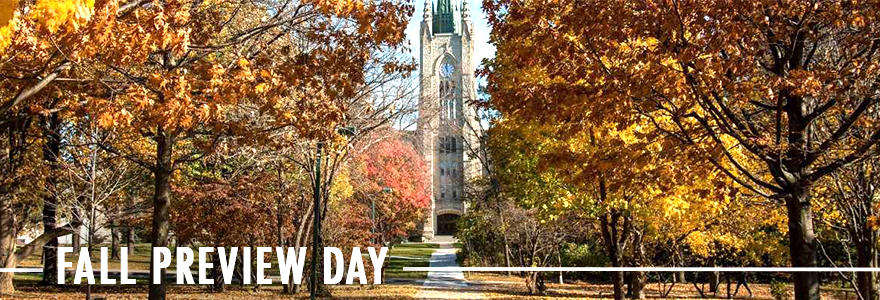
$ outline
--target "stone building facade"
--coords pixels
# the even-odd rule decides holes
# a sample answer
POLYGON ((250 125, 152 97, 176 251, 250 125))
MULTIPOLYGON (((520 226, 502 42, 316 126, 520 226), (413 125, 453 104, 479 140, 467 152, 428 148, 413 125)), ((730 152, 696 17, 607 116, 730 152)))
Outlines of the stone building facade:
POLYGON ((455 222, 465 211, 465 186, 471 176, 480 171, 477 160, 470 158, 468 149, 474 149, 478 140, 471 129, 477 120, 475 110, 467 104, 476 96, 474 45, 473 40, 473 27, 467 1, 443 0, 426 0, 424 14, 420 30, 420 66, 421 70, 418 130, 422 152, 429 166, 432 199, 431 212, 424 225, 423 238, 431 239, 436 235, 452 235, 455 231, 455 222))

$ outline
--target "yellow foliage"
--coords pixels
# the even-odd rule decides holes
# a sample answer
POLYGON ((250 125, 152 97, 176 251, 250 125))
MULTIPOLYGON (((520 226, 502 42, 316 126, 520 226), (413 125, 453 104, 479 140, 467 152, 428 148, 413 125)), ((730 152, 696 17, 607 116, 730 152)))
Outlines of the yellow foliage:
POLYGON ((15 30, 17 21, 17 14, 16 9, 18 5, 18 0, 0 0, 3 3, 0 6, 0 55, 2 55, 11 42, 13 34, 15 30))
POLYGON ((65 29, 69 31, 75 31, 90 19, 93 14, 94 4, 94 0, 39 0, 33 8, 33 18, 39 22, 48 32, 55 33, 61 29, 65 29))
POLYGON ((350 177, 350 170, 347 168, 341 168, 338 174, 334 180, 330 189, 330 198, 327 200, 333 202, 343 199, 347 199, 354 194, 354 189, 351 184, 350 177))

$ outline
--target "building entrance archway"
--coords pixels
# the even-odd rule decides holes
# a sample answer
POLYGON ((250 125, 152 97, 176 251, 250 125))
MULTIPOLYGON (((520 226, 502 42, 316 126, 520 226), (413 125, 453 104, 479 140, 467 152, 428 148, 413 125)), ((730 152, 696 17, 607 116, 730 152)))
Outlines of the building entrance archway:
POLYGON ((442 214, 437 216, 437 230, 436 235, 441 236, 451 236, 455 234, 457 230, 456 223, 461 216, 454 214, 442 214))

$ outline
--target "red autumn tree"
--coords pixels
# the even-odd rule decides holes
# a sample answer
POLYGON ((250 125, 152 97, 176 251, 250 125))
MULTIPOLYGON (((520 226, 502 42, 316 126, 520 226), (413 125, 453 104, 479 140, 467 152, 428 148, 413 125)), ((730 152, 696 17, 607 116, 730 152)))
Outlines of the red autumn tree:
MULTIPOLYGON (((173 203, 171 217, 173 224, 173 229, 179 241, 187 243, 197 242, 207 246, 220 247, 249 247, 274 245, 277 235, 278 209, 276 205, 277 191, 267 187, 276 186, 271 173, 263 172, 225 178, 221 176, 196 176, 189 184, 173 187, 174 194, 181 200, 173 203)), ((215 267, 210 275, 216 280, 211 290, 223 292, 222 271, 215 267)), ((286 229, 284 236, 289 235, 295 228, 288 218, 282 229, 286 229)), ((219 265, 219 256, 210 255, 215 266, 219 265)))
POLYGON ((371 207, 375 205, 374 235, 378 244, 386 244, 401 238, 405 238, 408 232, 414 229, 423 216, 425 210, 430 204, 430 199, 428 193, 429 181, 426 164, 411 144, 398 138, 389 138, 376 143, 368 147, 360 154, 355 159, 351 177, 354 191, 354 197, 363 203, 368 207, 367 213, 371 214, 371 207))

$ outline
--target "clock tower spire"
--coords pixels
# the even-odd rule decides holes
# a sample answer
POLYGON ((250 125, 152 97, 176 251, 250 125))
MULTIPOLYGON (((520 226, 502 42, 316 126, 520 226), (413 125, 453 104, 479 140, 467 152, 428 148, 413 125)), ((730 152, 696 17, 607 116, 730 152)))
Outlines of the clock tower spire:
POLYGON ((431 181, 431 208, 424 224, 423 237, 430 240, 435 236, 453 235, 456 229, 455 222, 465 211, 464 199, 466 185, 474 167, 475 162, 468 158, 467 147, 477 142, 468 128, 476 117, 468 103, 475 97, 475 68, 470 17, 467 1, 447 0, 426 0, 420 32, 420 91, 418 128, 422 152, 428 164, 431 181))

